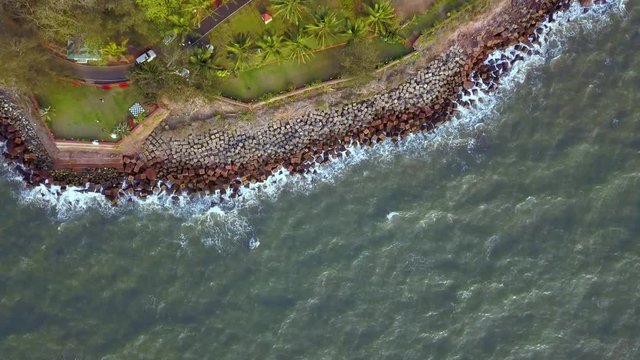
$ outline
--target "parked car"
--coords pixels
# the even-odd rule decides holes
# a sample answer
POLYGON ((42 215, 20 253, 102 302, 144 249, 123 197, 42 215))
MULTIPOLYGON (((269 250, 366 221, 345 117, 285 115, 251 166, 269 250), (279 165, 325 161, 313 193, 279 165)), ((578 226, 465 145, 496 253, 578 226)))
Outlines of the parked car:
POLYGON ((139 64, 140 64, 151 61, 156 58, 157 55, 156 54, 153 50, 149 50, 147 51, 138 57, 136 59, 136 63, 139 64))

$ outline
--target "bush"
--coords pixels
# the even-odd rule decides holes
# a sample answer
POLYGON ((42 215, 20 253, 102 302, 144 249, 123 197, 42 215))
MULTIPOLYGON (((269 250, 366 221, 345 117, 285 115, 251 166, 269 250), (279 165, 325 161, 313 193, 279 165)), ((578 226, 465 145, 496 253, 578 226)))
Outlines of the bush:
POLYGON ((376 65, 379 61, 379 49, 373 44, 371 40, 365 39, 355 41, 343 48, 340 55, 342 71, 343 76, 350 77, 356 77, 369 76, 375 71, 376 65))

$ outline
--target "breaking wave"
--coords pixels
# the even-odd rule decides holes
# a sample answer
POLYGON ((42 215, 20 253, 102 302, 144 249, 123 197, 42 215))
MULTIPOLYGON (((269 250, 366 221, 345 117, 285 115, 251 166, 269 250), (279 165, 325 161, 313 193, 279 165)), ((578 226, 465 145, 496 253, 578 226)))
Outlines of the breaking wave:
MULTIPOLYGON (((524 82, 531 70, 561 55, 564 46, 576 33, 593 32, 606 26, 614 14, 624 15, 626 0, 619 0, 606 4, 593 5, 586 14, 583 8, 576 3, 567 11, 554 14, 554 20, 543 22, 539 42, 530 47, 534 53, 515 63, 500 79, 498 90, 493 93, 484 93, 488 89, 483 86, 476 87, 477 95, 466 96, 462 100, 474 100, 475 106, 468 108, 459 108, 459 113, 451 120, 441 125, 431 132, 413 134, 396 143, 387 140, 372 147, 361 146, 354 144, 348 147, 350 155, 316 166, 314 174, 293 175, 282 169, 266 181, 242 190, 239 199, 224 199, 217 195, 194 195, 178 197, 166 194, 156 194, 145 199, 125 198, 123 204, 115 207, 101 195, 87 192, 80 188, 71 188, 63 192, 57 187, 38 186, 32 189, 21 188, 20 202, 50 209, 53 216, 59 221, 66 221, 89 211, 98 211, 107 216, 129 211, 156 212, 168 212, 184 218, 181 241, 185 243, 197 239, 207 246, 215 247, 219 252, 225 252, 229 244, 241 244, 253 250, 260 244, 247 217, 242 211, 264 206, 276 200, 283 190, 302 193, 309 192, 319 184, 332 184, 344 176, 358 164, 369 161, 388 165, 398 156, 425 158, 434 149, 465 148, 473 149, 477 145, 472 133, 490 125, 497 111, 497 106, 509 98, 513 88, 524 82)), ((493 52, 486 62, 513 58, 517 52, 513 47, 493 52)), ((6 162, 1 162, 0 173, 2 177, 11 181, 20 181, 20 176, 8 166, 6 162)), ((5 151, 5 144, 0 143, 0 151, 5 151)))

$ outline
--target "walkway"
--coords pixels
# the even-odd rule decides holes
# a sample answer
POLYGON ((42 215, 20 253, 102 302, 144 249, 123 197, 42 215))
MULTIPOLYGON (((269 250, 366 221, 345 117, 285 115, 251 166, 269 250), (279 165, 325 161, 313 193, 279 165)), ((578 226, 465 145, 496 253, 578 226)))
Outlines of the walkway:
POLYGON ((53 159, 55 168, 79 169, 107 167, 108 168, 114 168, 120 171, 124 170, 123 156, 136 154, 141 150, 145 140, 150 134, 168 115, 169 111, 160 107, 146 119, 143 123, 138 126, 126 137, 120 143, 103 143, 96 145, 89 143, 62 141, 56 141, 57 152, 53 159))
MULTIPOLYGON (((55 168, 79 169, 109 167, 120 171, 124 170, 123 156, 136 154, 141 150, 146 139, 151 133, 169 114, 168 110, 159 108, 120 142, 116 144, 103 143, 96 145, 89 143, 62 141, 55 141, 57 151, 53 159, 55 168)), ((105 66, 92 66, 64 61, 69 68, 80 78, 91 82, 105 84, 128 81, 127 73, 133 65, 105 66)), ((198 30, 199 37, 188 41, 191 46, 203 40, 210 32, 228 18, 253 0, 237 0, 220 7, 202 21, 198 30)))
POLYGON ((108 144, 94 145, 90 143, 82 144, 84 143, 57 141, 56 144, 58 151, 54 159, 54 168, 76 169, 97 168, 114 168, 120 171, 123 171, 123 157, 122 151, 118 149, 116 145, 112 144, 108 144))

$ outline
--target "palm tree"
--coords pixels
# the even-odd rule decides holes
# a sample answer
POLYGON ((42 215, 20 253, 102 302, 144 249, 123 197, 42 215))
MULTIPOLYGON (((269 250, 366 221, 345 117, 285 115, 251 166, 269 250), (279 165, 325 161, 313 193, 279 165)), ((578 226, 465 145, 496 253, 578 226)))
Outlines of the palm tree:
POLYGON ((299 63, 305 63, 310 60, 314 53, 311 49, 305 42, 307 39, 302 32, 299 31, 293 34, 289 34, 287 40, 287 44, 290 52, 289 57, 291 60, 295 60, 299 63))
POLYGON ((260 40, 257 41, 256 44, 262 52, 262 61, 265 62, 272 59, 279 61, 283 56, 283 45, 284 39, 282 35, 275 34, 271 31, 266 31, 263 35, 260 40))
POLYGON ((188 18, 176 15, 172 15, 168 17, 171 25, 171 32, 178 36, 183 40, 194 31, 194 27, 188 18))
POLYGON ((314 22, 305 27, 309 34, 313 36, 320 45, 320 47, 324 48, 328 39, 331 38, 335 38, 340 29, 341 22, 333 12, 323 11, 314 16, 314 22))
POLYGON ((307 10, 307 0, 272 0, 271 2, 272 6, 275 11, 276 16, 281 16, 288 21, 292 23, 297 25, 300 21, 307 10))
POLYGON ((367 29, 367 25, 366 20, 362 19, 363 18, 358 18, 353 20, 346 18, 345 34, 349 36, 349 41, 351 42, 357 39, 362 38, 365 34, 367 29))
POLYGON ((380 35, 383 40, 384 41, 388 43, 398 43, 402 41, 402 38, 396 27, 391 27, 386 29, 385 29, 384 33, 380 35))
POLYGON ((160 94, 179 89, 178 84, 180 77, 174 73, 161 62, 157 60, 156 61, 146 62, 139 66, 134 67, 132 71, 129 73, 129 77, 143 99, 148 102, 155 102, 160 94))
POLYGON ((128 39, 124 39, 120 44, 113 42, 108 43, 105 47, 100 50, 103 56, 114 57, 116 58, 121 56, 124 55, 127 50, 126 46, 128 42, 128 39))
POLYGON ((246 34, 241 33, 236 35, 232 41, 228 44, 226 48, 230 57, 234 60, 234 71, 243 70, 249 65, 252 53, 253 43, 250 37, 246 34))
POLYGON ((368 13, 368 24, 371 28, 376 34, 380 35, 384 34, 387 28, 393 27, 395 18, 394 10, 391 4, 390 0, 379 0, 372 7, 366 6, 366 9, 368 13))
POLYGON ((212 0, 190 0, 184 5, 183 9, 186 15, 191 18, 192 23, 194 27, 199 27, 200 24, 205 17, 208 16, 212 9, 212 0))
POLYGON ((208 72, 213 72, 219 69, 215 62, 215 54, 213 50, 213 47, 209 46, 210 47, 199 47, 195 48, 192 54, 189 58, 190 63, 196 66, 197 70, 200 70, 208 72))

